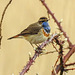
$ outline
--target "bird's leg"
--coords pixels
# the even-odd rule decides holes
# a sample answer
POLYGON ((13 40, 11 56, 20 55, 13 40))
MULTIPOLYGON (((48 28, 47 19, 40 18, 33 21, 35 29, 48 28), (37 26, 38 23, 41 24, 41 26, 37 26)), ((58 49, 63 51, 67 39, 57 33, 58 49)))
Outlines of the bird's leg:
POLYGON ((38 47, 36 48, 34 47, 32 43, 30 43, 35 51, 39 52, 38 48, 39 49, 41 50, 41 48, 36 44, 34 44, 38 47))
POLYGON ((36 43, 35 45, 38 47, 39 47, 36 43))
POLYGON ((38 46, 38 44, 34 44, 37 46, 37 49, 44 50, 38 46))
POLYGON ((36 44, 35 43, 36 47, 34 50, 37 52, 42 53, 42 51, 43 49, 38 46, 40 45, 36 44))
POLYGON ((44 53, 46 50, 42 48, 40 48, 40 45, 36 44, 35 45, 37 46, 36 51, 41 52, 39 53, 44 53))
POLYGON ((35 51, 42 53, 44 53, 44 51, 45 49, 40 48, 38 44, 34 44, 38 47, 36 48, 34 47, 32 43, 30 43, 35 51))
POLYGON ((37 49, 32 45, 34 44, 30 43, 34 50, 37 49))

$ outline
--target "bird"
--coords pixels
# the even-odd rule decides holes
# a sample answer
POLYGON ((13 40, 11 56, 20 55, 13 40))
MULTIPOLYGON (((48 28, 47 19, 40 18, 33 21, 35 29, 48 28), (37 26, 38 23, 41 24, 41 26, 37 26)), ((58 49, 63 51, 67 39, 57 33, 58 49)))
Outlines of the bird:
POLYGON ((25 29, 20 33, 12 37, 8 38, 8 40, 16 38, 21 38, 19 37, 24 38, 25 38, 25 40, 29 41, 33 48, 34 48, 33 44, 36 44, 34 45, 38 46, 38 44, 43 42, 47 40, 49 38, 51 29, 48 22, 50 20, 46 17, 40 17, 38 21, 32 24, 31 24, 25 29))

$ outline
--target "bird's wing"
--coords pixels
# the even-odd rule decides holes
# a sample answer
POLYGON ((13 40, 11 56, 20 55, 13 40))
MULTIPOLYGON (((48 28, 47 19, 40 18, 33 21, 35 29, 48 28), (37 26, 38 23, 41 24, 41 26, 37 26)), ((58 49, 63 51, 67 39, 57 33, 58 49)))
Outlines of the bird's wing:
POLYGON ((30 35, 37 34, 42 27, 42 25, 37 24, 39 23, 35 23, 30 25, 26 28, 26 29, 21 32, 20 35, 30 35))

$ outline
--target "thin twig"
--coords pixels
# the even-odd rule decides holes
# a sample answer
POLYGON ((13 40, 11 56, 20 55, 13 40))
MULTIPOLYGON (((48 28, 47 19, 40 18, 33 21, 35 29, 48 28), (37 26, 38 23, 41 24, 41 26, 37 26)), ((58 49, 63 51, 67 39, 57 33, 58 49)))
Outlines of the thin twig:
POLYGON ((40 55, 44 55, 56 52, 58 51, 48 51, 50 52, 43 53, 40 55))
POLYGON ((52 44, 56 51, 58 52, 57 48, 56 47, 52 41, 52 44))
POLYGON ((55 63, 54 67, 55 67, 60 57, 59 55, 55 63))
POLYGON ((75 65, 75 61, 74 63, 66 64, 65 63, 66 68, 67 66, 71 66, 75 65))
POLYGON ((54 71, 55 75, 57 75, 56 70, 55 72, 55 67, 60 57, 59 55, 56 61, 52 70, 52 74, 54 71))
POLYGON ((64 63, 66 63, 70 57, 71 57, 74 52, 75 54, 75 45, 73 45, 72 49, 70 49, 68 53, 64 56, 64 60, 63 58, 64 63))
POLYGON ((70 69, 66 69, 63 71, 75 70, 75 68, 71 68, 70 69))
POLYGON ((2 37, 1 32, 2 23, 4 18, 5 13, 9 5, 11 4, 12 0, 10 0, 4 9, 2 15, 0 22, 0 44, 1 46, 1 41, 2 37))
POLYGON ((48 17, 50 21, 50 16, 47 10, 48 17))
POLYGON ((60 67, 61 65, 60 71, 60 75, 63 75, 64 70, 63 59, 63 47, 62 43, 57 39, 59 38, 55 38, 56 42, 59 46, 59 50, 60 62, 60 67))

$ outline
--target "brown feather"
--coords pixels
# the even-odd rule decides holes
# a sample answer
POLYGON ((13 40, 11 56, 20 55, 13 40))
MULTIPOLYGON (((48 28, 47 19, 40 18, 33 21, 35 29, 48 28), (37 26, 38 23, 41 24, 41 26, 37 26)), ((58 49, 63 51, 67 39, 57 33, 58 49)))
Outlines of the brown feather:
POLYGON ((19 34, 24 36, 25 35, 30 35, 37 34, 42 27, 42 25, 41 25, 36 22, 36 23, 30 25, 24 30, 19 34))
POLYGON ((19 37, 21 35, 17 34, 19 35, 16 35, 12 37, 8 38, 8 40, 19 37))

